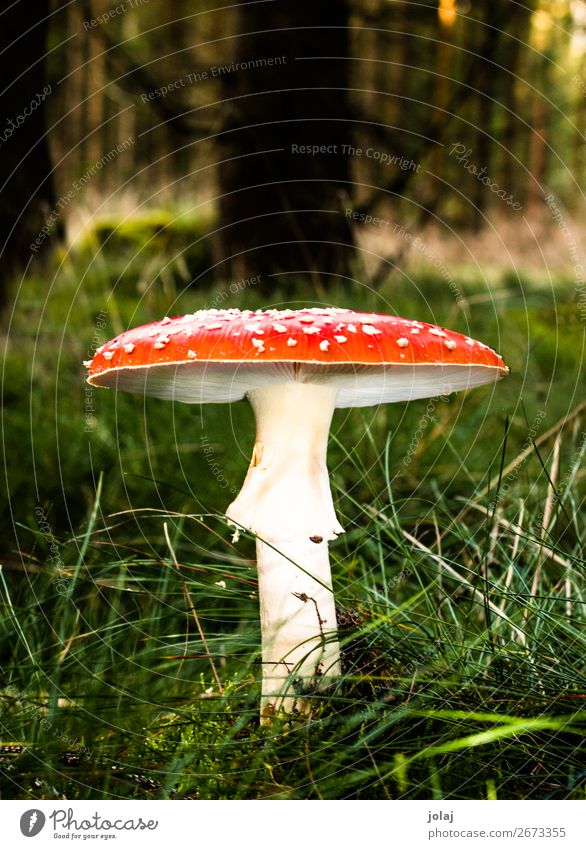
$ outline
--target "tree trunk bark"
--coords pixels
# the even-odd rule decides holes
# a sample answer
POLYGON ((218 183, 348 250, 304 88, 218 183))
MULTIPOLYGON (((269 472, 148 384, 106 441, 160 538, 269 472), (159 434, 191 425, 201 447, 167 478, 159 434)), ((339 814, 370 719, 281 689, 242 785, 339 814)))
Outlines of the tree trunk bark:
POLYGON ((221 226, 216 247, 221 275, 269 274, 304 271, 325 282, 330 275, 345 275, 349 271, 353 246, 346 210, 351 189, 352 154, 346 146, 351 144, 349 33, 349 10, 346 0, 331 5, 278 0, 270 4, 243 4, 237 12, 236 38, 229 40, 234 49, 217 73, 221 76, 224 112, 229 116, 220 135, 219 177, 221 226))
POLYGON ((514 156, 522 157, 519 147, 519 139, 525 131, 521 123, 520 113, 522 106, 517 97, 518 78, 523 76, 522 62, 524 58, 523 44, 527 43, 531 12, 527 5, 520 6, 514 5, 510 10, 510 23, 508 29, 508 37, 505 43, 505 53, 504 66, 509 73, 500 75, 501 95, 502 103, 506 108, 503 113, 503 128, 500 134, 501 147, 501 174, 500 179, 504 187, 513 192, 513 186, 526 181, 526 176, 520 172, 520 167, 514 156))
MULTIPOLYGON (((4 48, 0 55, 0 76, 6 89, 0 100, 2 123, 0 130, 0 240, 2 257, 0 276, 0 300, 4 300, 8 279, 25 269, 31 256, 31 244, 37 237, 55 203, 50 157, 45 131, 44 103, 52 94, 46 79, 44 58, 50 6, 48 0, 41 0, 32 4, 20 1, 6 7, 2 16, 2 29, 4 48)), ((49 240, 45 239, 39 251, 48 245, 49 240)))
MULTIPOLYGON (((485 27, 479 29, 479 49, 483 59, 478 80, 473 82, 479 92, 476 98, 476 128, 474 147, 474 154, 479 169, 485 168, 488 176, 495 178, 492 169, 494 144, 491 137, 494 131, 495 98, 497 93, 499 77, 497 70, 508 13, 509 0, 499 0, 488 7, 485 16, 487 35, 485 27)), ((492 199, 490 191, 480 179, 473 183, 472 198, 474 206, 473 229, 477 232, 486 225, 485 215, 492 199)))

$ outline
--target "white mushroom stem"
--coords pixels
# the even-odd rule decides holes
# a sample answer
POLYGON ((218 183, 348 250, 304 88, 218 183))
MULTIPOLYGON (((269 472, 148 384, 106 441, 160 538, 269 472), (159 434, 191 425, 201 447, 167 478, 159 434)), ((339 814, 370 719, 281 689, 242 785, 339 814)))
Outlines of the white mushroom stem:
POLYGON ((291 382, 252 390, 248 395, 256 417, 257 433, 251 463, 241 491, 227 511, 228 518, 257 535, 257 557, 263 662, 261 720, 268 721, 276 713, 306 712, 309 704, 303 696, 329 686, 341 672, 335 608, 327 543, 343 531, 334 512, 326 461, 328 436, 336 398, 336 390, 324 386, 291 382))

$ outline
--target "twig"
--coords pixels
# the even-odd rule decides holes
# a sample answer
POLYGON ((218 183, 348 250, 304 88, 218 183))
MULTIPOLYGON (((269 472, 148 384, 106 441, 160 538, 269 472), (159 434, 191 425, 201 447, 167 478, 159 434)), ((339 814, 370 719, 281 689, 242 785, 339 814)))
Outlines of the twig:
POLYGON ((554 497, 556 494, 556 485, 559 468, 559 460, 561 436, 559 432, 554 443, 554 448, 546 500, 540 534, 541 543, 537 559, 534 577, 531 590, 531 598, 535 597, 538 591, 543 562, 543 544, 547 535, 554 504, 554 497))
MULTIPOLYGON (((510 561, 505 577, 503 598, 500 607, 501 611, 504 611, 506 600, 512 581, 514 573, 514 565, 516 561, 519 546, 519 542, 521 538, 519 534, 515 534, 513 544, 510 561)), ((519 516, 519 524, 522 528, 525 510, 525 505, 522 500, 519 516)), ((502 525, 502 518, 499 513, 499 519, 502 525)))
POLYGON ((180 578, 182 585, 184 594, 192 614, 204 648, 205 653, 208 659, 220 693, 224 692, 213 658, 210 651, 195 607, 192 600, 186 583, 183 577, 172 545, 169 537, 167 523, 163 523, 165 538, 172 556, 173 564, 180 578))
POLYGON ((389 793, 383 779, 377 764, 369 747, 367 743, 364 744, 370 760, 372 764, 379 783, 382 787, 387 799, 391 800, 392 798, 389 793))

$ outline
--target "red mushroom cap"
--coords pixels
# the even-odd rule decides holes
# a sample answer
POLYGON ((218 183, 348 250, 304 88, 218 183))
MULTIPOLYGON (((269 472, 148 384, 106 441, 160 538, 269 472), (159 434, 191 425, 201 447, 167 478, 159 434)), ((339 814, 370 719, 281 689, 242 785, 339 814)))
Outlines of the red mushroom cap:
POLYGON ((362 406, 385 402, 435 396, 493 381, 509 373, 500 356, 484 344, 456 332, 425 323, 387 315, 362 313, 334 308, 252 311, 210 309, 138 327, 123 333, 97 350, 89 366, 88 383, 192 403, 232 401, 242 398, 250 390, 269 383, 296 381, 334 385, 339 389, 337 407, 362 406))

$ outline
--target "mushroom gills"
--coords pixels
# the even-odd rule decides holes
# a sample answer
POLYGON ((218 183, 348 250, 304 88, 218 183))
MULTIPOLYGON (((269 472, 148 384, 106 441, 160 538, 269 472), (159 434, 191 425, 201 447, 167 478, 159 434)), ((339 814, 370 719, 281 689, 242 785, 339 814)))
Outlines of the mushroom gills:
POLYGON ((388 363, 375 366, 357 363, 331 363, 265 362, 260 369, 257 364, 246 363, 198 361, 191 359, 183 362, 130 366, 116 368, 91 378, 91 384, 189 404, 214 403, 230 403, 250 396, 258 390, 267 389, 275 393, 281 385, 296 384, 329 387, 336 391, 336 408, 357 407, 412 400, 448 394, 495 381, 495 369, 482 365, 459 365, 446 362, 430 365, 403 363, 388 363))

